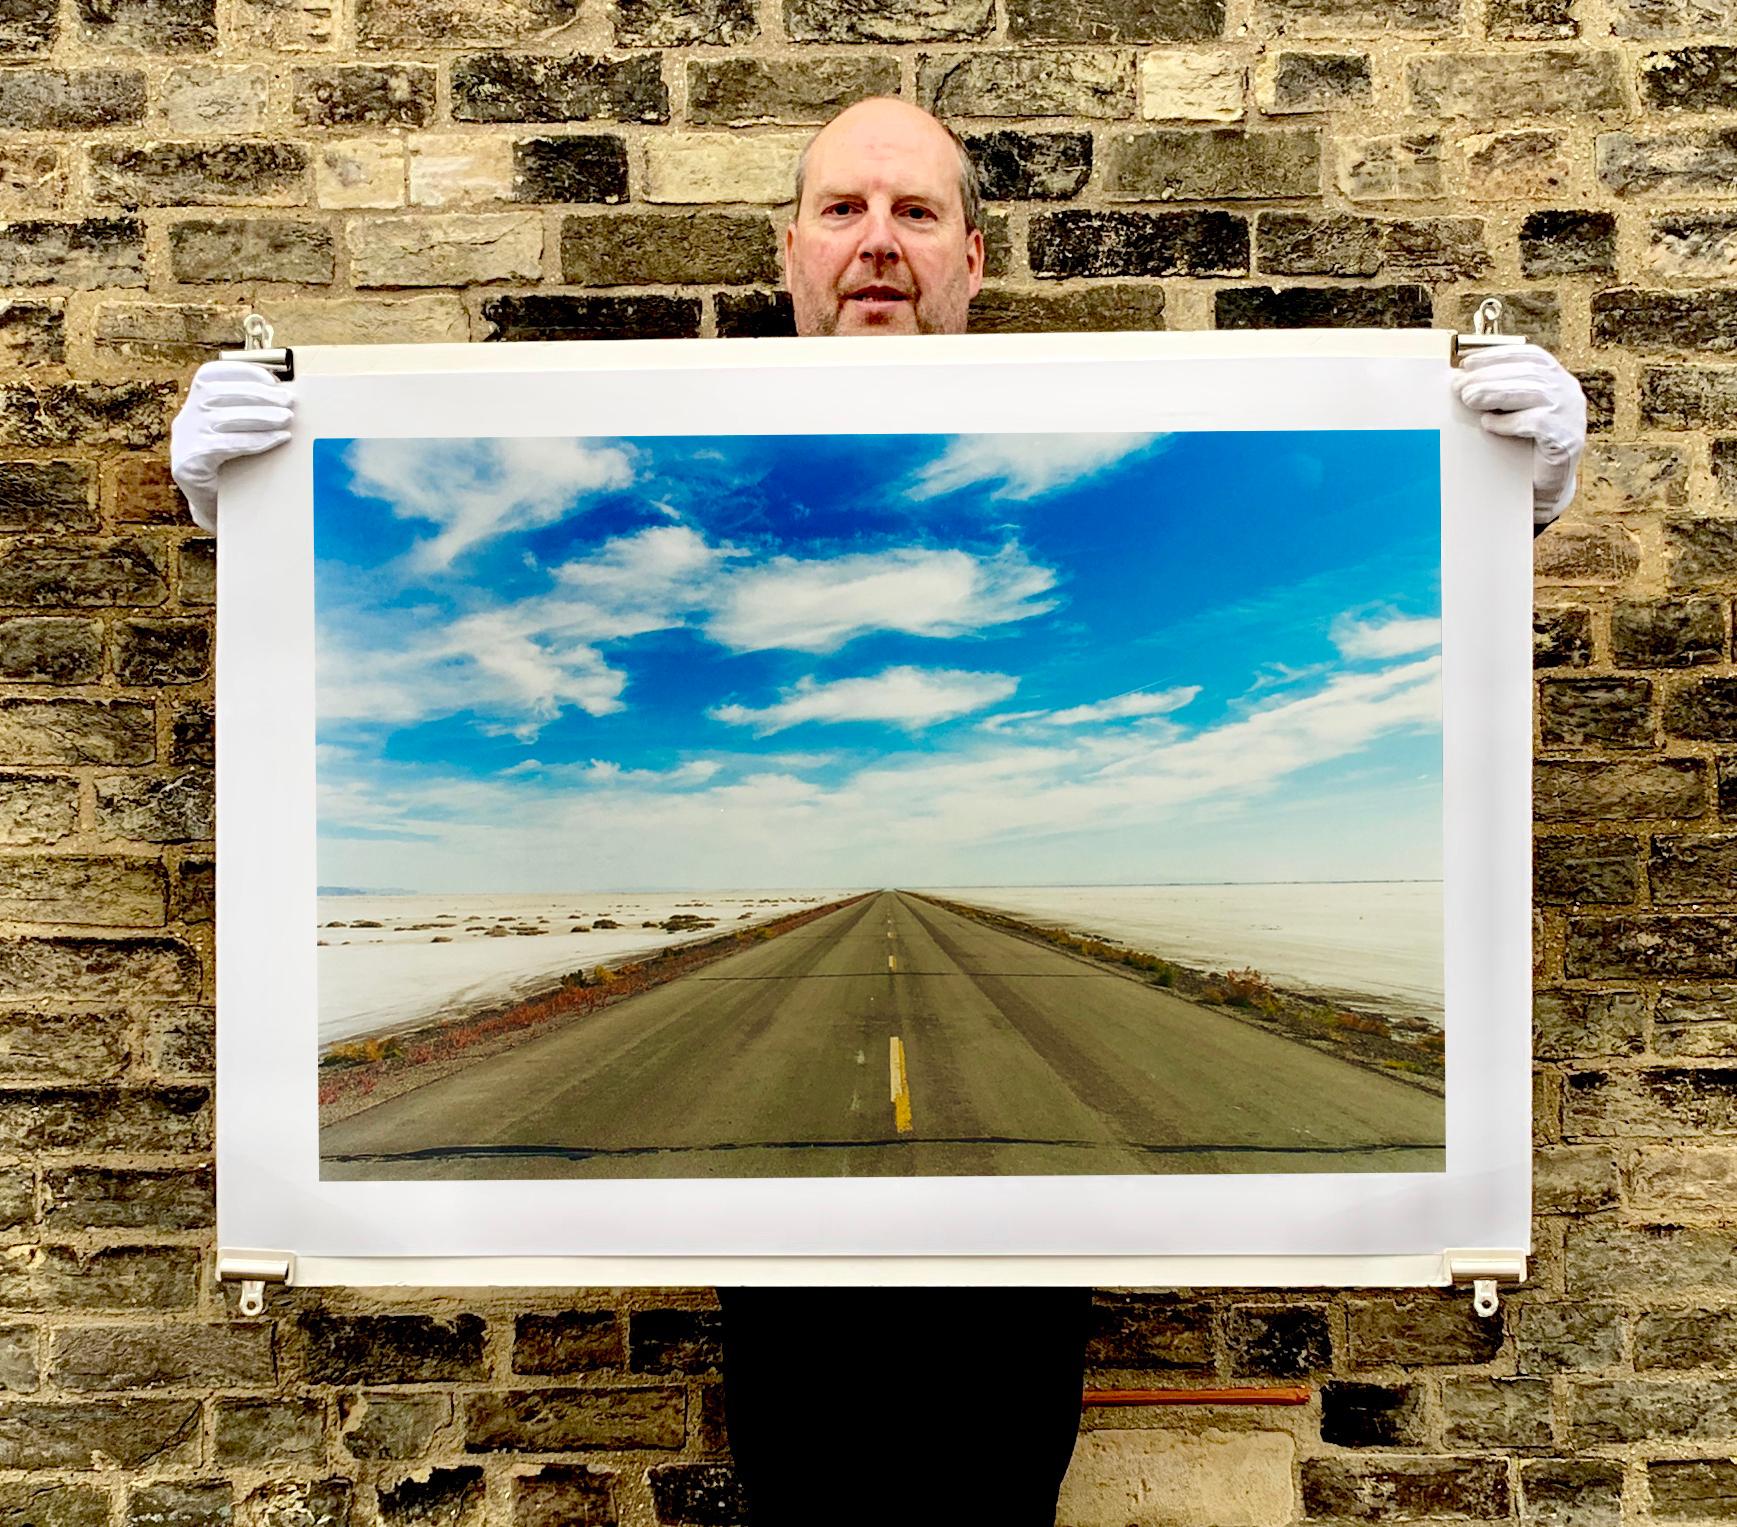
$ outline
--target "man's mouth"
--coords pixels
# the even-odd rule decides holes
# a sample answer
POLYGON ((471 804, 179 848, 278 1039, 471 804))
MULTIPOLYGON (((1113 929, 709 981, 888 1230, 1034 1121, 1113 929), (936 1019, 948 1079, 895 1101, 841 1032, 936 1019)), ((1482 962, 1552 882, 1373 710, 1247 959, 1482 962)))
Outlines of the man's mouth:
POLYGON ((847 300, 863 303, 888 302, 901 302, 909 300, 909 294, 896 288, 884 286, 870 286, 860 288, 846 294, 847 300))

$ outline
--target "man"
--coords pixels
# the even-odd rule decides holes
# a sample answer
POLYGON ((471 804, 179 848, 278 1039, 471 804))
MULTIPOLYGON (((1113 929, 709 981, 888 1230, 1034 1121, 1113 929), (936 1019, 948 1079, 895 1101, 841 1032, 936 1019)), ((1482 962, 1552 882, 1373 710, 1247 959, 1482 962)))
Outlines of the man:
MULTIPOLYGON (((1091 1291, 1074 1289, 723 1289, 727 1425, 754 1527, 903 1521, 1049 1527, 1078 1426, 1091 1291)), ((797 206, 784 238, 784 267, 798 334, 964 333, 985 266, 977 179, 961 140, 932 116, 904 102, 877 97, 845 109, 813 138, 798 169, 797 206)), ((1585 428, 1584 400, 1574 379, 1545 351, 1530 346, 1473 353, 1453 382, 1490 432, 1533 439, 1535 523, 1547 525, 1571 499, 1585 428)), ((215 528, 217 472, 225 460, 270 448, 290 438, 289 392, 256 366, 218 362, 201 368, 173 434, 173 469, 201 524, 215 528)))

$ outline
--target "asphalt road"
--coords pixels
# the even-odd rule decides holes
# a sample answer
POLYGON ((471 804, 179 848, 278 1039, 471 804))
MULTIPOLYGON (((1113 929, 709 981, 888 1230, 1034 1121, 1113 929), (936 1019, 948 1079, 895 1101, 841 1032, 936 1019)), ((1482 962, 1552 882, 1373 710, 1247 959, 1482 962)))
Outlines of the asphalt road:
POLYGON ((1444 1109, 1439 1097, 1230 1018, 1056 948, 984 926, 905 893, 883 892, 321 1130, 322 1172, 327 1178, 732 1177, 1390 1171, 1443 1168, 1444 1109))

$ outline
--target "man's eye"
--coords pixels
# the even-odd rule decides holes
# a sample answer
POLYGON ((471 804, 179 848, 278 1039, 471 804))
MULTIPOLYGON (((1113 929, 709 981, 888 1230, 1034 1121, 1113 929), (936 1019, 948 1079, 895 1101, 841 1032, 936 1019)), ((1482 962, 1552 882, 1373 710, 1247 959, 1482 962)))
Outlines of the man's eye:
POLYGON ((934 216, 930 209, 918 206, 912 206, 905 209, 905 215, 916 218, 920 220, 929 219, 934 216))
POLYGON ((846 203, 834 203, 823 208, 823 213, 831 214, 834 213, 847 213, 853 210, 850 204, 846 203))

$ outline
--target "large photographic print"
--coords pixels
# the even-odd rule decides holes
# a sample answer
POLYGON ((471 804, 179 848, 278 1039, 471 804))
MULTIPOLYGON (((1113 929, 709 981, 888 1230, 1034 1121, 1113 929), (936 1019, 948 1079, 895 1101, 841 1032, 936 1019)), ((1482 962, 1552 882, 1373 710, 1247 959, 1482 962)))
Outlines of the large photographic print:
POLYGON ((1435 430, 319 439, 313 451, 318 815, 318 1077, 320 1174, 327 1179, 732 1178, 1442 1172, 1445 1165, 1442 846, 1441 441, 1435 430))

